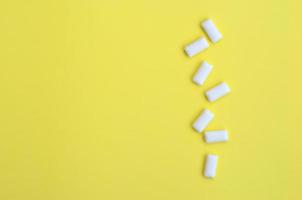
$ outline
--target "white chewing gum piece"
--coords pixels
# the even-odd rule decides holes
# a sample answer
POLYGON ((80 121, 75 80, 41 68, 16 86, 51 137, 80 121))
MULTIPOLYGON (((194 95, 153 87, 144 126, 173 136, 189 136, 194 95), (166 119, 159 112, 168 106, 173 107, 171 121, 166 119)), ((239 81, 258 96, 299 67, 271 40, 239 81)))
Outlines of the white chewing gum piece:
POLYGON ((204 31, 205 31, 212 42, 215 43, 222 39, 222 35, 220 31, 217 28, 211 19, 206 19, 208 20, 203 21, 201 24, 202 27, 204 31))
POLYGON ((211 154, 207 155, 205 166, 204 172, 204 176, 208 178, 214 178, 216 176, 216 172, 218 161, 218 156, 216 155, 211 154))
POLYGON ((201 132, 207 127, 211 120, 212 121, 214 117, 214 115, 210 110, 206 109, 205 109, 196 120, 193 125, 193 127, 196 131, 200 133, 201 132))
POLYGON ((205 93, 208 100, 211 102, 215 101, 220 98, 228 94, 229 92, 230 94, 231 89, 229 87, 226 83, 223 82, 218 85, 210 89, 205 93))
POLYGON ((228 131, 226 130, 216 130, 214 131, 205 131, 205 139, 206 143, 213 143, 224 142, 228 141, 228 131))
POLYGON ((204 37, 201 37, 185 47, 185 51, 186 53, 189 57, 193 57, 195 55, 201 52, 209 47, 209 45, 207 41, 204 37))
POLYGON ((211 72, 213 68, 214 67, 207 62, 205 60, 204 63, 203 61, 195 74, 193 78, 193 82, 197 84, 198 85, 203 85, 206 80, 208 76, 211 72))

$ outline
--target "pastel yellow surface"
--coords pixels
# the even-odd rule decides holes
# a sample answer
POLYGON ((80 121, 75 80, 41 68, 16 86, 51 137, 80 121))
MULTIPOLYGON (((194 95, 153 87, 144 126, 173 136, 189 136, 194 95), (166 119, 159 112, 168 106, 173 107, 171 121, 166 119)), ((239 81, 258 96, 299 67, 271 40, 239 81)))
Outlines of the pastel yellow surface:
POLYGON ((219 1, 215 0, 188 0, 184 1, 142 0, 113 1, 87 0, 51 0, 47 1, 31 0, 2 0, 0 4, 0 92, 0 200, 9 200, 169 200, 294 200, 302 199, 302 125, 302 67, 301 50, 302 44, 301 1, 263 0, 244 1, 240 0, 219 1), (205 33, 200 29, 200 22, 206 18, 212 18, 225 37, 222 41, 210 47, 207 51, 191 59, 184 54, 182 47, 205 33), (226 128, 230 133, 229 143, 207 145, 191 127, 193 121, 205 107, 215 112, 216 117, 207 130, 226 128), (232 89, 232 94, 214 103, 208 104, 202 92, 221 81, 226 81, 232 89), (202 177, 204 157, 208 152, 220 155, 217 177, 212 181, 202 177), (206 60, 215 67, 204 86, 198 87, 192 83, 191 78, 202 60, 206 60))

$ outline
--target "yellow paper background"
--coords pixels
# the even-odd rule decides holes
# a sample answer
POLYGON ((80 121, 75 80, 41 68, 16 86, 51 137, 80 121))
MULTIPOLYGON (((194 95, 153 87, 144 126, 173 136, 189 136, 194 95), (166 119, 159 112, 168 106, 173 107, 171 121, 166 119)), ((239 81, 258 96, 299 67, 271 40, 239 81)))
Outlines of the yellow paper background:
POLYGON ((73 0, 26 1, 13 0, 0 2, 0 163, 0 200, 118 200, 153 200, 158 199, 195 200, 294 200, 302 198, 301 182, 302 174, 302 134, 301 130, 302 108, 302 69, 301 48, 302 44, 301 1, 261 0, 246 1, 238 0, 221 1, 215 0, 197 0, 175 1, 152 0, 148 1, 136 0, 121 1, 73 0), (182 48, 194 39, 204 35, 199 22, 208 17, 212 18, 223 34, 224 39, 217 44, 213 45, 205 52, 191 59, 185 56, 182 48), (190 126, 203 108, 209 108, 217 116, 207 129, 227 128, 230 132, 229 143, 208 145, 204 143, 201 135, 194 132, 190 126), (226 81, 232 89, 232 94, 214 103, 209 104, 202 93, 220 81, 226 81), (201 174, 206 153, 215 153, 220 156, 217 177, 213 180, 205 179, 201 174), (203 87, 197 87, 190 79, 203 59, 214 65, 214 70, 203 87))

